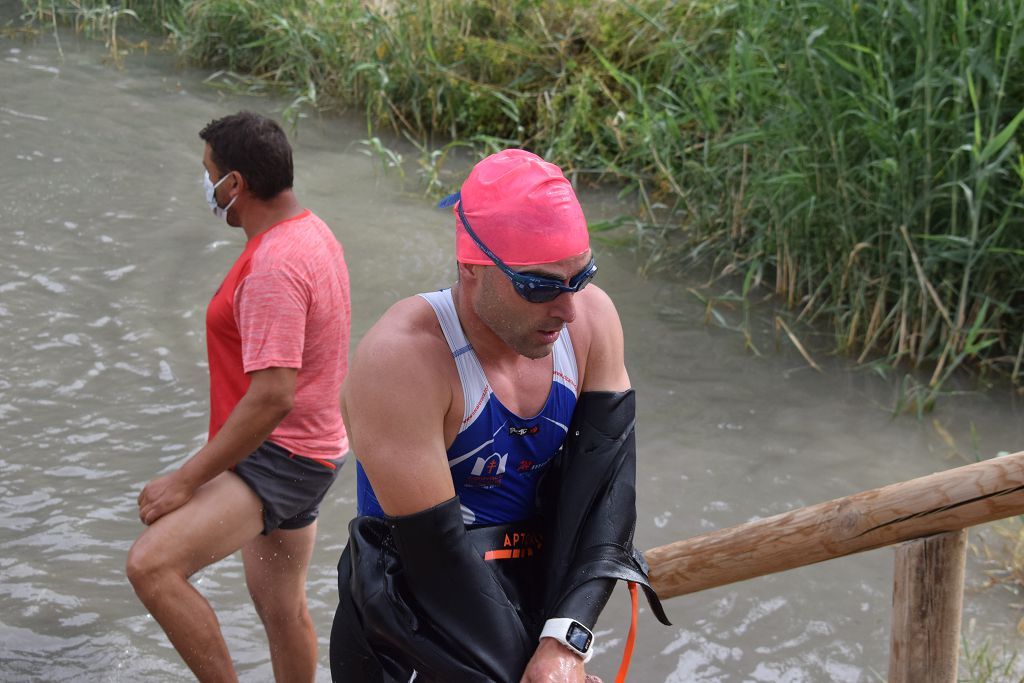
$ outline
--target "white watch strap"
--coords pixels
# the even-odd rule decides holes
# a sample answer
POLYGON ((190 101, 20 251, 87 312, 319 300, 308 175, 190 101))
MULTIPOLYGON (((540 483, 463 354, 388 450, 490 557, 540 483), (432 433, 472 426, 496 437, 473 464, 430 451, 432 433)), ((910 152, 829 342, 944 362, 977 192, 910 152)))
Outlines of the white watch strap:
POLYGON ((594 638, 592 632, 583 624, 573 619, 567 618, 553 618, 546 621, 539 638, 551 637, 564 645, 585 663, 589 662, 593 654, 593 646, 594 638), (586 649, 581 651, 581 644, 579 640, 582 636, 586 641, 586 649), (569 642, 572 635, 572 640, 577 642, 569 642))

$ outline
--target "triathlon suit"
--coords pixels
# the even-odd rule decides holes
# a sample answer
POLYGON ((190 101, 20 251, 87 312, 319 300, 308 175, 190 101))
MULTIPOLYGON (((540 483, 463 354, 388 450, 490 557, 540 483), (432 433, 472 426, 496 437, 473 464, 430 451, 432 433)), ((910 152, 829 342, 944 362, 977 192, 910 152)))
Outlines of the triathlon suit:
MULTIPOLYGON (((576 404, 578 388, 578 372, 570 336, 564 328, 552 348, 553 368, 551 387, 546 403, 536 416, 522 418, 506 408, 493 393, 479 361, 461 328, 450 289, 420 294, 434 309, 456 364, 463 390, 464 418, 457 436, 446 453, 456 493, 460 498, 463 520, 466 525, 495 525, 528 519, 537 512, 536 489, 538 482, 554 456, 562 448, 576 404)), ((385 516, 363 471, 357 464, 357 514, 379 517, 385 516)))

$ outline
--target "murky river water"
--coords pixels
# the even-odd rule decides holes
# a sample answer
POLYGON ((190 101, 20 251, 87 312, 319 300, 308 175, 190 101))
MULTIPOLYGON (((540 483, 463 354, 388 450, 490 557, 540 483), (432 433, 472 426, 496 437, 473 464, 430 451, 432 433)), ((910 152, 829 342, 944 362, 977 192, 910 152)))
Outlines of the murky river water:
MULTIPOLYGON (((221 95, 163 56, 132 56, 122 71, 102 62, 103 48, 63 34, 63 60, 49 35, 32 42, 0 38, 0 539, 0 681, 181 681, 190 677, 159 628, 136 600, 122 573, 126 551, 140 530, 134 499, 145 481, 176 466, 202 443, 206 428, 207 381, 203 335, 204 305, 244 242, 210 216, 202 195, 199 129, 212 119, 244 107, 277 115, 282 102, 221 95)), ((892 384, 838 360, 816 374, 784 343, 776 350, 767 331, 761 336, 764 358, 745 353, 740 335, 704 324, 704 308, 686 289, 696 284, 639 278, 630 256, 599 246, 600 282, 616 300, 626 328, 628 367, 640 397, 639 547, 645 548, 923 474, 1024 446, 1021 412, 1007 391, 949 397, 929 419, 891 418, 892 384), (953 448, 940 436, 932 418, 956 441, 953 448)), ((630 681, 879 681, 886 675, 892 550, 879 551, 677 599, 666 604, 675 626, 663 628, 644 610, 630 681)), ((305 119, 295 140, 298 196, 330 224, 345 246, 352 276, 355 339, 396 298, 445 285, 452 277, 452 217, 380 170, 357 143, 366 133, 359 121, 305 119)), ((272 680, 264 636, 246 594, 240 560, 236 556, 202 572, 196 580, 217 611, 243 681, 272 680)), ((327 681, 326 642, 336 599, 336 564, 354 508, 353 467, 348 465, 324 505, 308 590, 322 646, 320 681, 327 681)), ((628 598, 618 590, 598 625, 599 649, 591 668, 612 681, 628 626, 628 598)), ((1019 616, 1005 590, 970 590, 964 615, 1007 641, 1019 616)), ((586 197, 591 216, 618 210, 604 197, 586 197)), ((982 579, 976 566, 969 575, 972 587, 982 579)))

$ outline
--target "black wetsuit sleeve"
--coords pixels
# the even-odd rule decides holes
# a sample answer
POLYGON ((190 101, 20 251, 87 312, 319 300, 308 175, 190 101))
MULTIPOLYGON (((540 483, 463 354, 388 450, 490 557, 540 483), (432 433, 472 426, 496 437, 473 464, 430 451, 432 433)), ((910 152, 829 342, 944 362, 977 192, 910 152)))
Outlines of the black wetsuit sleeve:
POLYGON ((446 641, 451 652, 471 667, 495 680, 506 680, 507 672, 520 673, 536 645, 526 632, 520 619, 493 573, 470 542, 462 517, 459 499, 454 497, 430 509, 409 516, 385 518, 401 561, 404 580, 408 586, 408 599, 416 604, 414 612, 431 622, 430 628, 446 641))
POLYGON ((554 607, 546 617, 551 618, 572 618, 584 624, 592 630, 597 622, 599 616, 612 594, 616 581, 615 579, 599 578, 580 584, 562 599, 561 603, 554 607))
POLYGON ((585 392, 579 397, 564 449, 550 482, 546 482, 544 497, 548 501, 546 542, 551 582, 546 588, 547 617, 572 617, 592 627, 611 593, 615 580, 633 581, 642 586, 655 614, 663 623, 669 623, 659 602, 647 579, 647 569, 642 556, 633 546, 636 517, 636 495, 635 392, 629 390, 624 392, 585 392))
POLYGON ((432 508, 409 516, 380 518, 364 516, 354 518, 349 525, 349 540, 339 562, 339 603, 331 633, 331 667, 333 679, 345 683, 389 683, 414 679, 426 683, 517 683, 536 646, 535 636, 528 631, 494 574, 472 542, 463 523, 460 502, 457 496, 432 508))

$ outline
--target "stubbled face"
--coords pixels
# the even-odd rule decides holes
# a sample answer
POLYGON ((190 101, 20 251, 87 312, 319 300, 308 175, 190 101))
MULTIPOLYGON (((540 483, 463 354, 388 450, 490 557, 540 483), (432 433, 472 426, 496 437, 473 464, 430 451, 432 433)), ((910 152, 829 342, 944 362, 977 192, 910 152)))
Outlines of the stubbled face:
MULTIPOLYGON (((517 294, 511 282, 496 266, 483 267, 480 284, 473 302, 474 312, 498 337, 519 354, 532 359, 542 358, 550 354, 553 346, 564 326, 576 319, 575 294, 563 293, 548 303, 530 303, 517 294)), ((512 267, 514 271, 533 274, 560 280, 565 284, 589 263, 592 254, 589 250, 583 254, 553 263, 530 266, 512 267)))

